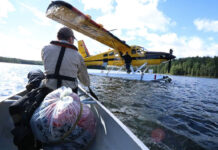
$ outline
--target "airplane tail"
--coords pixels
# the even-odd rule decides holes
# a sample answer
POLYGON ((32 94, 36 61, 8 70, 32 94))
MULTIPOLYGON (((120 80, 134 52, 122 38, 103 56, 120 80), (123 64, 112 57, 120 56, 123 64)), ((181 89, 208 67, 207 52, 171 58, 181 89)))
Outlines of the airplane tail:
POLYGON ((83 40, 79 40, 81 41, 78 41, 78 50, 80 54, 81 54, 83 58, 89 57, 90 55, 88 49, 87 49, 85 44, 83 40))

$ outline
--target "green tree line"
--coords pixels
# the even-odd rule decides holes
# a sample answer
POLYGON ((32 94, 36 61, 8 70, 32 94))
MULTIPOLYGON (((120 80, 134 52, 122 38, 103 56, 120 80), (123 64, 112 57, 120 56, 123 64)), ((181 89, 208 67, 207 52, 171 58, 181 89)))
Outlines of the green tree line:
POLYGON ((0 57, 0 62, 16 63, 23 64, 27 64, 38 65, 42 65, 42 61, 36 61, 30 60, 26 60, 14 58, 0 57))
MULTIPOLYGON (((207 77, 218 78, 218 56, 214 56, 216 57, 193 57, 183 58, 172 60, 171 67, 169 74, 176 75, 195 76, 203 77, 207 77)), ((154 73, 167 74, 168 72, 168 67, 169 63, 164 63, 158 66, 154 66, 150 67, 152 68, 154 73)))

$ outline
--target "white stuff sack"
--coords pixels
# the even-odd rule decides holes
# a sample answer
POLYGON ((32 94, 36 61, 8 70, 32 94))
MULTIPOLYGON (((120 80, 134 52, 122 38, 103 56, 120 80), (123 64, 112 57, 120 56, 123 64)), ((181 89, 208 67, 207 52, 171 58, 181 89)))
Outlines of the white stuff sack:
POLYGON ((44 144, 44 150, 80 150, 87 149, 90 144, 93 140, 96 134, 96 120, 93 113, 88 105, 84 104, 82 106, 82 114, 79 121, 76 126, 74 130, 66 138, 60 143, 44 144))
POLYGON ((38 140, 44 143, 56 142, 62 140, 63 137, 73 129, 76 125, 80 116, 81 116, 81 103, 79 98, 77 94, 73 93, 71 89, 66 87, 62 87, 50 93, 46 96, 44 100, 34 113, 30 121, 31 126, 33 133, 38 140))

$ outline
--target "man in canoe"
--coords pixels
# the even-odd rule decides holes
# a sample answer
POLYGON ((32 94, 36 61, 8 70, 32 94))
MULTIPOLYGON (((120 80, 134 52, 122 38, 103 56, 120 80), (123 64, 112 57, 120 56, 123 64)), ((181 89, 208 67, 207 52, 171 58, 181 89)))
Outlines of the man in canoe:
POLYGON ((70 28, 64 27, 58 31, 57 36, 58 41, 52 41, 51 40, 50 45, 45 46, 42 50, 42 53, 41 53, 44 66, 45 74, 45 78, 42 83, 47 87, 54 90, 62 86, 70 87, 76 94, 78 90, 78 84, 77 77, 83 85, 88 86, 90 86, 90 81, 85 64, 83 58, 79 53, 77 49, 73 44, 75 39, 73 32, 70 28))

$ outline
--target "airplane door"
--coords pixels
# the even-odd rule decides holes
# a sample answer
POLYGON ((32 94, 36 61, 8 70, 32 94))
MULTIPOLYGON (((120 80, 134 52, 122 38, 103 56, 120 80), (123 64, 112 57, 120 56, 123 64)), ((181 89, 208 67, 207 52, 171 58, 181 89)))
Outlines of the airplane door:
POLYGON ((108 64, 108 54, 104 54, 103 57, 103 67, 106 67, 108 64))

